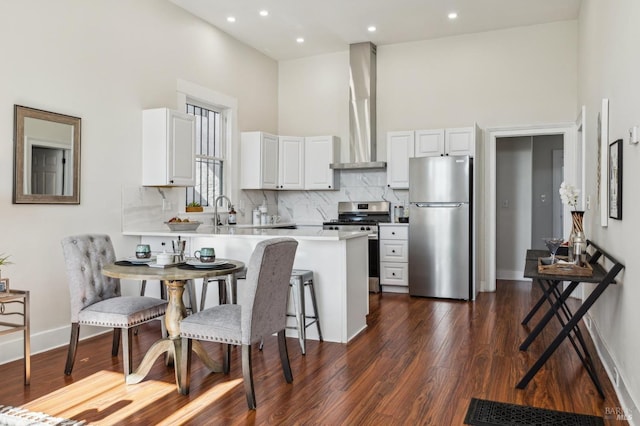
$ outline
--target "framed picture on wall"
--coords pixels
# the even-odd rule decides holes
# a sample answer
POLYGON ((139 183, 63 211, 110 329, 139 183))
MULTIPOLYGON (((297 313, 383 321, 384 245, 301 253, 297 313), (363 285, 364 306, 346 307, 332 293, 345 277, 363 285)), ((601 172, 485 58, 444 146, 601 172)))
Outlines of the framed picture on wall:
POLYGON ((609 145, 608 161, 609 177, 608 187, 609 191, 609 217, 620 220, 622 219, 622 162, 623 151, 622 149, 623 143, 622 139, 618 139, 609 145))

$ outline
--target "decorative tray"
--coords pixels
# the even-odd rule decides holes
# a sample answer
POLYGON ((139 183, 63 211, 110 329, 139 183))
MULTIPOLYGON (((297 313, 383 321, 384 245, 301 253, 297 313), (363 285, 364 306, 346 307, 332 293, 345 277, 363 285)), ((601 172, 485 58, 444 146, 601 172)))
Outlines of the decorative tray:
POLYGON ((581 265, 560 261, 553 264, 543 264, 542 258, 538 258, 538 272, 543 274, 556 275, 579 276, 592 276, 593 270, 589 263, 585 263, 581 265))

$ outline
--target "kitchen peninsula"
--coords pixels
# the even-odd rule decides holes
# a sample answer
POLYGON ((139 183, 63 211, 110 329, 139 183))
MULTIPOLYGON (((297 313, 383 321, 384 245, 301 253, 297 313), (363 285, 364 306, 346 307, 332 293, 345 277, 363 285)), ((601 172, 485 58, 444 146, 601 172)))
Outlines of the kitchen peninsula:
MULTIPOLYGON (((194 251, 202 247, 214 247, 217 258, 230 258, 240 260, 247 264, 256 244, 264 239, 287 236, 296 239, 299 243, 293 268, 311 270, 314 274, 314 283, 323 337, 325 341, 346 343, 366 328, 366 316, 368 312, 368 237, 366 232, 347 232, 307 229, 276 229, 238 228, 231 226, 222 226, 214 233, 212 226, 202 226, 195 232, 178 233, 166 230, 124 231, 123 235, 140 237, 140 242, 150 244, 153 251, 171 250, 171 241, 179 237, 186 242, 186 252, 192 255, 194 251)), ((315 327, 310 327, 307 331, 307 339, 319 339, 315 327)), ((206 302, 209 306, 217 302, 211 288, 206 302)), ((242 279, 238 283, 238 294, 240 300, 242 292, 242 279)), ((296 330, 287 330, 288 335, 297 336, 296 330)), ((313 312, 312 307, 308 304, 306 312, 313 312)))

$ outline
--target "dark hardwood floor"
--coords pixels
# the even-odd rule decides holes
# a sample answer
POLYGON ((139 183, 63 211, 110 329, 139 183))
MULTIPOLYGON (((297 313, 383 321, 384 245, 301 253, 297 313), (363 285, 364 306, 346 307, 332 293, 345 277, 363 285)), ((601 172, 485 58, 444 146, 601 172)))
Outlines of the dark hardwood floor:
MULTIPOLYGON (((238 349, 233 349, 231 374, 208 374, 202 363, 194 356, 190 396, 181 396, 176 392, 173 369, 158 360, 148 377, 138 385, 125 385, 120 358, 110 357, 110 334, 80 342, 73 375, 67 378, 63 373, 67 347, 32 356, 32 385, 22 386, 22 361, 0 365, 0 404, 20 406, 54 415, 99 424, 149 425, 154 424, 309 424, 336 425, 461 425, 471 397, 602 416, 607 408, 620 407, 611 384, 598 361, 598 373, 603 383, 606 399, 601 399, 569 342, 565 341, 525 389, 520 391, 514 386, 560 329, 555 319, 525 353, 517 349, 528 332, 520 322, 540 295, 538 287, 526 282, 499 281, 496 293, 480 293, 476 302, 443 301, 390 294, 370 295, 370 312, 367 330, 347 345, 308 341, 307 356, 301 356, 297 340, 287 339, 295 382, 286 385, 280 366, 275 336, 266 339, 264 351, 253 351, 254 377, 258 408, 254 411, 247 410, 238 349)), ((134 342, 134 365, 138 365, 144 352, 160 334, 159 322, 142 327, 134 342)), ((218 345, 207 343, 206 347, 220 360, 221 351, 218 345)), ((623 424, 605 417, 605 425, 623 424)))

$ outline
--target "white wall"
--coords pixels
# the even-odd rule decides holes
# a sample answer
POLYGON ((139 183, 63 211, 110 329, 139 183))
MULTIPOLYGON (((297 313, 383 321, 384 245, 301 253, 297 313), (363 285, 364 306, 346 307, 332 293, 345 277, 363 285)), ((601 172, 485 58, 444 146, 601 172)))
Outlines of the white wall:
POLYGON ((640 179, 640 145, 630 145, 626 142, 629 127, 640 124, 640 104, 637 97, 640 92, 640 79, 638 75, 640 64, 637 42, 640 38, 640 27, 636 24, 640 19, 640 2, 633 0, 606 2, 595 0, 583 0, 579 20, 579 103, 586 105, 587 117, 586 187, 593 204, 585 215, 587 237, 601 246, 625 265, 624 272, 617 277, 618 283, 604 293, 590 312, 605 358, 611 368, 618 368, 624 382, 619 389, 635 402, 634 421, 638 425, 638 409, 640 405, 640 363, 638 359, 640 348, 638 329, 640 314, 637 305, 640 298, 640 266, 637 241, 640 234, 637 210, 640 206, 640 194, 635 185, 640 179), (609 98, 609 142, 623 137, 623 217, 622 221, 610 219, 606 228, 600 226, 597 202, 597 147, 596 124, 602 98, 609 98))
MULTIPOLYGON (((141 109, 162 106, 177 108, 176 83, 181 78, 238 99, 238 130, 258 128, 275 133, 277 126, 277 63, 164 0, 66 0, 46 1, 0 1, 0 51, 3 57, 0 72, 0 177, 0 219, 3 223, 0 253, 9 253, 14 264, 3 268, 1 274, 10 278, 12 287, 31 291, 33 351, 68 342, 69 311, 68 292, 60 241, 66 235, 93 232, 107 233, 113 237, 116 252, 122 255, 133 251, 135 238, 121 236, 122 187, 139 185, 141 178, 141 109), (81 182, 81 204, 77 206, 51 205, 11 205, 13 161, 13 104, 17 104, 82 117, 81 182)), ((21 355, 21 347, 17 342, 2 346, 0 362, 21 355)), ((16 335, 4 337, 0 342, 16 341, 16 335)))
MULTIPOLYGON (((466 126, 478 122, 481 127, 516 124, 550 123, 574 121, 577 113, 577 21, 566 21, 555 23, 393 45, 377 46, 377 156, 380 161, 386 159, 386 135, 387 131, 466 126)), ((348 158, 348 51, 332 54, 279 62, 279 132, 286 134, 333 134, 341 137, 343 160, 348 158)))
MULTIPOLYGON (((386 160, 386 135, 387 131, 466 126, 477 122, 482 127, 573 122, 577 114, 577 21, 561 22, 395 45, 377 46, 377 159, 386 160)), ((347 161, 349 140, 348 87, 348 51, 332 54, 279 62, 279 131, 286 134, 334 134, 341 138, 342 161, 347 161)), ((286 208, 294 220, 320 217, 315 211, 289 207, 311 203, 323 212, 335 210, 335 194, 281 191, 278 197, 279 205, 286 208)), ((401 204, 406 197, 401 191, 380 191, 384 200, 401 204)), ((345 200, 352 199, 360 193, 345 187, 338 195, 345 200)), ((484 227, 481 223, 479 239, 484 240, 484 227)))

